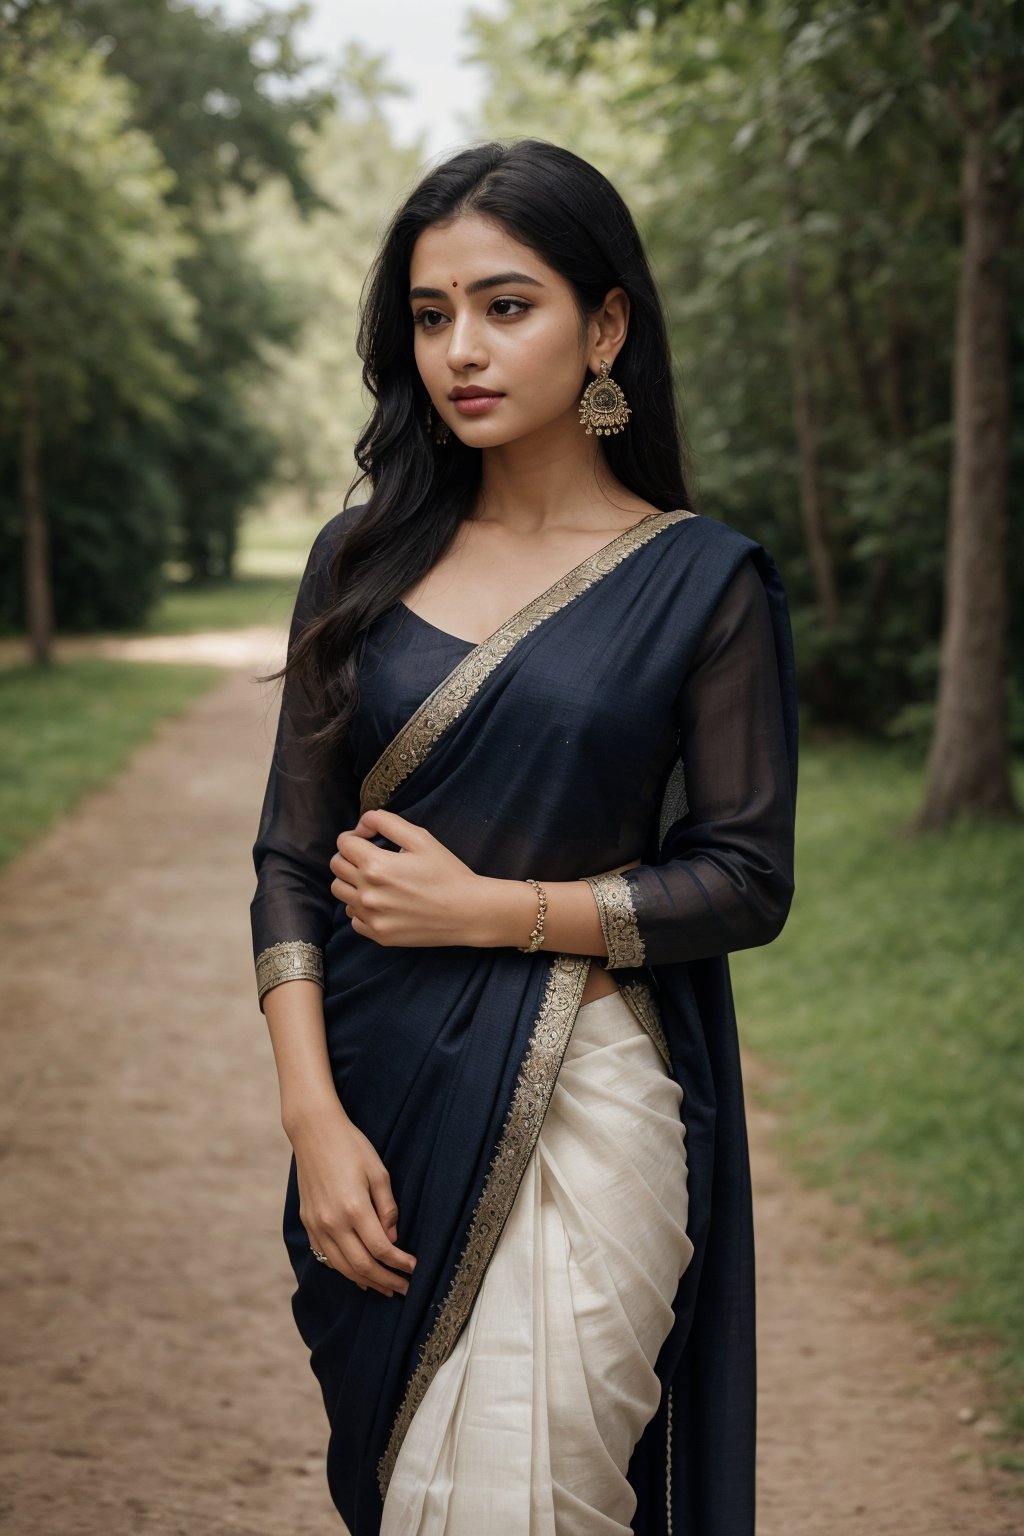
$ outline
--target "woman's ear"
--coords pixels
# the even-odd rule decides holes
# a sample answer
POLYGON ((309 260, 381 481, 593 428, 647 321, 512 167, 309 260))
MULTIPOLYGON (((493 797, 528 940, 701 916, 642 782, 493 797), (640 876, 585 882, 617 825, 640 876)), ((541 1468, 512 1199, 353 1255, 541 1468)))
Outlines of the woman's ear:
POLYGON ((630 311, 629 297, 623 288, 616 287, 608 291, 599 310, 592 317, 588 366, 595 376, 600 370, 602 359, 607 359, 611 367, 627 336, 630 311))

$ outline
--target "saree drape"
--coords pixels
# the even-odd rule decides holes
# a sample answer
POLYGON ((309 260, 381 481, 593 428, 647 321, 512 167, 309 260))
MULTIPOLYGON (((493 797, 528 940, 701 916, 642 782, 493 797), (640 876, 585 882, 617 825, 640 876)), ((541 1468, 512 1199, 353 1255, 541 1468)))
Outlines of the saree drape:
POLYGON ((485 1536, 486 1532, 536 1536, 629 1536, 637 1501, 626 1472, 634 1449, 661 1398, 655 1362, 674 1319, 672 1305, 681 1275, 694 1254, 686 1232, 687 1186, 681 1092, 648 1033, 618 991, 589 1000, 579 1010, 533 1153, 467 1321, 450 1356, 436 1373, 402 1443, 385 1500, 381 1536, 485 1536))
MULTIPOLYGON (((387 1166, 400 1212, 398 1243, 418 1258, 406 1297, 366 1291, 313 1259, 299 1217, 294 1158, 285 1195, 284 1235, 297 1283, 292 1306, 331 1422, 326 1469, 332 1497, 354 1536, 376 1536, 393 1465, 420 1402, 461 1335, 538 1138, 570 1039, 592 956, 455 946, 433 949, 385 948, 357 934, 329 888, 335 840, 368 807, 385 806, 427 829, 480 875, 590 882, 608 947, 607 964, 682 1091, 689 1177, 688 1234, 695 1250, 674 1298, 674 1322, 656 1363, 663 1396, 629 1462, 639 1536, 666 1531, 669 1519, 688 1536, 748 1536, 753 1531, 756 1398, 754 1259, 749 1160, 728 952, 770 942, 783 928, 792 899, 797 763, 797 705, 791 630, 783 584, 771 553, 730 526, 685 510, 654 513, 619 535, 524 607, 479 646, 447 636, 463 653, 430 687, 406 648, 396 663, 360 673, 361 707, 344 761, 326 781, 308 773, 298 736, 315 718, 301 689, 288 677, 254 857, 253 941, 260 992, 293 974, 322 980, 329 1056, 339 1098, 387 1166), (601 872, 641 859, 622 875, 601 872)), ((361 508, 351 508, 325 525, 312 549, 293 616, 292 639, 327 597, 327 563, 361 508)))

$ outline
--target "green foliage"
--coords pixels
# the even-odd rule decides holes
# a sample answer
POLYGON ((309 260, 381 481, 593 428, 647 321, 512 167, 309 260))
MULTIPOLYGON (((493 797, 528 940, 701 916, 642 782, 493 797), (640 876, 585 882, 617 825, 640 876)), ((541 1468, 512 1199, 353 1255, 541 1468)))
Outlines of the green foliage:
POLYGON ((138 623, 163 586, 162 566, 171 555, 187 559, 197 581, 231 574, 239 516, 273 472, 282 443, 271 418, 261 415, 254 386, 296 336, 303 317, 284 286, 269 279, 219 210, 233 189, 249 193, 276 178, 307 211, 321 204, 304 173, 300 132, 318 121, 334 96, 308 83, 291 35, 301 7, 233 27, 220 14, 166 1, 142 7, 129 0, 86 0, 76 6, 27 0, 0 13, 0 617, 9 626, 22 623, 19 459, 29 420, 37 417, 42 439, 43 499, 50 516, 57 623, 64 630, 138 623))
POLYGON ((7 625, 23 623, 21 582, 21 512, 17 466, 30 414, 39 429, 50 517, 56 611, 67 628, 136 621, 157 590, 175 505, 173 489, 153 445, 166 443, 178 408, 193 386, 178 359, 195 335, 196 304, 179 278, 178 266, 192 248, 179 213, 166 201, 173 181, 150 139, 131 123, 131 95, 124 83, 106 75, 101 59, 62 31, 53 12, 40 8, 6 31, 0 53, 0 275, 0 610, 7 625))
POLYGON ((1024 829, 961 822, 941 836, 907 838, 902 831, 918 800, 921 768, 916 754, 843 740, 827 746, 808 742, 802 753, 795 898, 785 931, 773 945, 732 957, 742 1035, 751 1048, 783 1069, 771 1096, 787 1146, 804 1175, 863 1208, 869 1230, 901 1244, 918 1276, 939 1282, 939 1319, 958 1343, 994 1340, 998 1387, 1024 1427, 1024 1226, 1019 1219, 1021 1158, 1024 1151, 1024 1019, 1018 1002, 1024 990, 1024 888, 1018 876, 1024 854, 1024 829))
POLYGON ((115 401, 130 405, 140 416, 166 420, 173 402, 188 392, 188 381, 176 364, 170 346, 192 336, 196 310, 175 269, 190 247, 180 216, 166 201, 173 181, 151 140, 131 123, 131 94, 123 83, 105 74, 101 59, 64 34, 50 9, 33 10, 18 28, 4 27, 0 52, 0 318, 0 432, 13 437, 19 415, 18 364, 27 347, 32 350, 47 442, 64 442, 91 414, 91 390, 99 382, 115 401))
MULTIPOLYGON (((900 7, 783 0, 638 4, 617 0, 508 0, 501 15, 473 18, 476 52, 490 83, 480 128, 493 135, 535 134, 565 144, 599 165, 627 197, 647 241, 668 311, 691 456, 690 482, 701 507, 768 545, 784 570, 797 631, 801 697, 816 718, 922 743, 928 728, 937 674, 948 514, 953 316, 959 267, 961 130, 925 72, 920 47, 900 7), (798 350, 811 376, 825 530, 839 594, 839 625, 829 634, 819 620, 801 506, 801 467, 794 421, 793 363, 798 350), (804 332, 794 332, 791 282, 797 266, 803 283, 804 332)), ((1024 411, 1016 411, 1011 505, 1024 493, 1024 411)), ((1024 700, 1024 602, 1017 602, 1013 638, 1016 698, 1024 700)), ((1024 748, 1023 705, 1012 712, 1015 743, 1024 748)), ((1016 590, 1024 598, 1024 560, 1010 560, 1016 590)), ((1020 356, 1020 263, 1014 321, 1020 356)), ((1024 370, 1017 363, 1017 398, 1024 396, 1024 370)), ((997 5, 980 8, 995 27, 997 5)))
POLYGON ((225 202, 225 221, 303 322, 301 333, 288 341, 273 340, 263 349, 268 369, 253 383, 252 403, 260 416, 276 423, 282 445, 272 494, 283 489, 299 509, 319 511, 322 521, 340 506, 355 468, 352 448, 367 414, 356 347, 360 293, 384 226, 418 168, 422 152, 418 145, 404 150, 393 145, 383 111, 384 99, 397 90, 381 73, 379 62, 353 46, 346 53, 341 81, 342 110, 313 132, 301 132, 307 170, 321 205, 311 215, 300 217, 282 182, 266 184, 254 197, 233 196, 225 202))
POLYGON ((5 769, 0 785, 0 864, 15 854, 75 805, 83 794, 104 784, 166 717, 176 714, 220 677, 218 669, 209 666, 146 664, 89 659, 41 669, 29 666, 0 670, 0 757, 5 769))
POLYGON ((239 25, 228 22, 220 6, 158 3, 141 5, 135 0, 80 0, 65 8, 76 31, 105 54, 110 69, 134 85, 138 124, 153 139, 175 177, 176 199, 193 209, 207 202, 218 203, 226 187, 235 186, 250 194, 272 177, 281 175, 298 205, 312 209, 319 200, 307 178, 295 127, 315 125, 334 105, 333 90, 312 87, 307 74, 315 60, 299 55, 294 36, 296 25, 309 15, 310 5, 294 4, 280 9, 264 8, 252 21, 239 25))
MULTIPOLYGON (((173 474, 177 429, 186 404, 176 401, 177 413, 169 423, 148 421, 116 399, 98 380, 90 398, 92 429, 68 433, 46 462, 54 598, 61 629, 69 633, 139 626, 165 587, 164 567, 176 547, 181 510, 180 491, 173 474)), ((25 620, 20 565, 21 519, 15 465, 0 453, 0 621, 7 631, 22 630, 25 620)))

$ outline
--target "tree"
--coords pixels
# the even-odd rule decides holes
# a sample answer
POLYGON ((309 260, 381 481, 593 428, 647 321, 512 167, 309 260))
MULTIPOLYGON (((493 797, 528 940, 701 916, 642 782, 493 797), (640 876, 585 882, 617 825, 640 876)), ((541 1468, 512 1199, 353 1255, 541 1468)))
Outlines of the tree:
MULTIPOLYGON (((1008 784, 1006 482, 1009 383, 1003 362, 971 371, 1001 401, 985 428, 946 383, 970 354, 948 325, 958 282, 973 265, 957 247, 960 130, 935 81, 978 104, 959 76, 985 72, 987 136, 1002 157, 1001 187, 1011 208, 1018 188, 1019 4, 951 5, 929 20, 900 0, 852 6, 832 0, 564 0, 547 26, 532 0, 508 0, 504 17, 477 24, 493 79, 487 126, 554 133, 587 154, 590 141, 603 140, 593 158, 607 170, 627 134, 641 124, 656 150, 618 180, 646 220, 646 233, 667 297, 675 349, 688 372, 687 402, 696 462, 707 464, 704 503, 775 543, 790 572, 803 699, 816 718, 921 739, 936 718, 944 563, 948 569, 943 700, 958 699, 959 747, 942 728, 940 702, 932 752, 957 774, 959 809, 998 805, 1008 784), (954 443, 953 497, 967 438, 975 465, 988 462, 992 513, 965 562, 942 533, 950 497, 949 444, 954 443), (585 81, 584 110, 594 114, 577 142, 560 130, 568 111, 548 104, 566 78, 585 81), (979 699, 969 699, 968 667, 949 668, 952 615, 959 610, 958 649, 984 677, 979 699), (789 367, 794 420, 785 421, 779 382, 789 367), (801 507, 802 548, 794 548, 790 505, 801 507), (952 593, 973 570, 972 596, 958 605, 952 593), (510 62, 500 49, 511 25, 520 43, 510 62), (968 743, 971 704, 987 725, 968 743)), ((1005 221, 986 244, 1004 296, 989 312, 988 337, 1008 349, 1010 227, 1005 221)))
POLYGON ((945 613, 937 717, 929 758, 926 795, 914 824, 921 829, 943 826, 964 813, 1016 820, 1022 815, 1012 784, 1007 715, 1009 655, 1008 500, 1011 416, 1010 333, 1010 265, 1020 193, 1014 162, 1024 140, 1024 36, 1021 5, 1013 0, 973 0, 968 4, 947 3, 935 17, 914 0, 902 1, 933 86, 944 98, 963 139, 961 176, 962 263, 957 297, 953 443, 945 613))
POLYGON ((266 184, 250 197, 237 190, 225 199, 224 222, 302 321, 301 332, 285 345, 271 343, 263 350, 268 367, 252 381, 250 396, 258 417, 276 422, 283 447, 267 492, 323 519, 338 509, 354 470, 353 445, 367 414, 356 343, 360 294, 386 219, 390 216, 422 160, 422 146, 398 147, 393 143, 384 110, 385 99, 399 89, 384 74, 381 60, 352 45, 344 56, 337 81, 338 109, 315 129, 296 129, 306 171, 320 206, 301 214, 281 179, 266 184))
POLYGON ((0 433, 16 443, 23 532, 25 614, 34 660, 49 661, 54 612, 44 465, 46 450, 55 451, 89 422, 93 389, 127 402, 142 418, 165 422, 189 387, 172 354, 172 344, 186 344, 193 334, 194 307, 175 272, 189 245, 179 217, 165 200, 172 178, 149 136, 132 126, 128 87, 105 76, 100 58, 67 36, 54 13, 39 9, 12 26, 4 22, 0 66, 0 325, 0 433))
POLYGON ((285 443, 279 424, 270 413, 259 414, 260 388, 299 337, 303 316, 291 282, 275 280, 239 228, 223 216, 234 198, 252 198, 271 186, 282 188, 289 215, 308 218, 326 205, 308 178, 305 161, 310 136, 336 103, 335 85, 310 83, 312 60, 299 53, 293 34, 310 7, 264 8, 250 22, 229 24, 220 8, 162 2, 141 7, 133 0, 81 0, 68 10, 69 24, 103 52, 108 67, 133 83, 137 123, 154 139, 175 176, 170 198, 179 204, 194 247, 180 274, 199 306, 196 342, 183 348, 179 360, 195 385, 180 415, 170 469, 179 492, 178 554, 196 583, 231 577, 239 518, 271 476, 285 443))
POLYGON ((160 591, 168 555, 182 556, 198 580, 231 575, 237 520, 272 472, 282 445, 272 418, 260 415, 255 385, 298 333, 301 314, 287 285, 273 282, 224 219, 224 202, 235 192, 248 197, 275 179, 305 214, 321 205, 303 170, 303 136, 334 101, 330 84, 313 87, 292 36, 306 9, 265 10, 243 26, 228 25, 219 10, 163 0, 144 5, 123 0, 5 0, 0 18, 0 342, 9 388, 0 408, 0 613, 9 624, 29 623, 38 655, 46 651, 56 590, 62 629, 139 623, 160 591), (10 577, 15 561, 27 568, 24 591, 10 577), (57 534, 47 550, 46 504, 57 534))

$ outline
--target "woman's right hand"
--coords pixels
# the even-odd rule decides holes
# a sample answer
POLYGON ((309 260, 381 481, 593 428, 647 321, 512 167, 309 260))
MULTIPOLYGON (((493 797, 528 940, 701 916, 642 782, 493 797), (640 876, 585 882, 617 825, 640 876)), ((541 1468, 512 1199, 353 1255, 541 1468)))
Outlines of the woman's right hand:
POLYGON ((337 1111, 322 1111, 290 1135, 295 1154, 300 1202, 300 1219, 312 1246, 326 1255, 330 1265, 365 1290, 370 1287, 386 1295, 406 1294, 416 1259, 396 1246, 398 1212, 387 1171, 371 1142, 347 1117, 339 1103, 337 1111))

